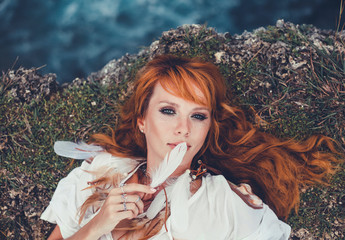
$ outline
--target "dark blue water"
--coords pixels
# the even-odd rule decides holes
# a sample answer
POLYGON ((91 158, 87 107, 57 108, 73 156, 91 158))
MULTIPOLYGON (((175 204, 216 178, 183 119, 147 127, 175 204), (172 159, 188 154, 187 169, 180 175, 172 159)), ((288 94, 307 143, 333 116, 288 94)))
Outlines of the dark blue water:
POLYGON ((18 56, 14 69, 20 66, 29 67, 38 67, 46 65, 42 70, 43 73, 53 72, 57 74, 59 83, 70 81, 77 77, 84 77, 92 72, 97 71, 111 59, 118 58, 127 53, 137 53, 141 47, 149 45, 153 40, 158 39, 162 32, 184 24, 201 23, 215 28, 219 32, 241 33, 245 30, 249 31, 261 26, 274 25, 277 19, 283 19, 298 24, 305 23, 328 29, 335 29, 341 0, 177 0, 0 0, 0 70, 10 69, 18 56))

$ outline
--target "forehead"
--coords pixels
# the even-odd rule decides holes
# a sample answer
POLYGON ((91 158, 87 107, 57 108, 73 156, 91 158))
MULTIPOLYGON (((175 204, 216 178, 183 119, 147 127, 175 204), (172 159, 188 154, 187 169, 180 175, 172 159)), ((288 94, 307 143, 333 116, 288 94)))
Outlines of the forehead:
POLYGON ((186 81, 183 82, 179 84, 175 82, 169 81, 160 81, 155 85, 153 93, 157 91, 164 94, 168 93, 176 97, 184 99, 184 100, 196 103, 200 105, 210 107, 210 104, 208 100, 202 90, 195 84, 191 82, 186 83, 186 81))
POLYGON ((149 102, 149 106, 154 106, 162 104, 170 104, 179 108, 183 108, 184 110, 188 111, 188 109, 195 109, 202 110, 211 111, 211 109, 205 105, 201 105, 195 102, 194 102, 181 98, 175 94, 171 93, 170 92, 165 90, 163 86, 161 84, 157 83, 152 94, 149 102))

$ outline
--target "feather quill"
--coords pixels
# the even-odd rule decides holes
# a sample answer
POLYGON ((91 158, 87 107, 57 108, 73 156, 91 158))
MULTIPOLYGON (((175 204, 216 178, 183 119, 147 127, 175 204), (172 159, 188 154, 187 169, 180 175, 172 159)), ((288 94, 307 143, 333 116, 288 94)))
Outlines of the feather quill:
POLYGON ((76 159, 88 159, 94 157, 98 154, 103 151, 103 148, 99 146, 93 145, 88 144, 84 142, 75 143, 70 141, 56 141, 54 145, 54 149, 55 153, 61 156, 76 159))
POLYGON ((179 144, 165 156, 164 160, 161 163, 157 168, 157 169, 153 171, 151 177, 152 177, 152 181, 150 185, 150 186, 154 188, 159 186, 161 184, 175 171, 182 161, 185 154, 187 150, 187 144, 184 142, 179 144))
POLYGON ((178 178, 173 186, 170 199, 171 205, 171 221, 172 231, 176 234, 180 233, 184 233, 189 225, 188 201, 190 197, 190 183, 191 179, 190 175, 190 171, 189 169, 178 178))

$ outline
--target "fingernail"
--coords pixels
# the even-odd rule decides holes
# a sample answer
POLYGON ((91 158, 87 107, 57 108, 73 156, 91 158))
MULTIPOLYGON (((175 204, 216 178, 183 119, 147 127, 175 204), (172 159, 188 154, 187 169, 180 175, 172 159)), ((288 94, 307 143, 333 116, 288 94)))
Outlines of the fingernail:
POLYGON ((154 188, 149 189, 153 192, 156 192, 158 190, 154 188))

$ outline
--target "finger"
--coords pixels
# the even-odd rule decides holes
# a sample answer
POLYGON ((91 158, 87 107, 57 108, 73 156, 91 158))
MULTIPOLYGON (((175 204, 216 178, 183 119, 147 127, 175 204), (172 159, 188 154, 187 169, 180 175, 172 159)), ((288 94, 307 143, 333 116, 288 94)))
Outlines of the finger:
POLYGON ((144 193, 151 194, 155 193, 157 190, 149 186, 141 184, 132 183, 124 186, 125 191, 129 193, 140 192, 144 193))
POLYGON ((130 219, 134 218, 133 213, 132 211, 124 211, 116 213, 119 215, 117 215, 119 219, 123 220, 124 219, 130 219))
POLYGON ((109 194, 107 198, 107 202, 110 204, 120 204, 124 202, 127 202, 128 200, 128 195, 126 194, 120 194, 116 195, 112 194, 111 195, 109 194))
POLYGON ((128 203, 123 203, 126 205, 127 211, 131 211, 133 215, 132 218, 136 217, 138 215, 139 211, 139 210, 136 204, 135 203, 131 203, 132 202, 128 203))
POLYGON ((152 194, 156 192, 156 189, 152 188, 149 186, 141 184, 133 183, 129 184, 127 184, 123 186, 116 188, 112 189, 110 193, 116 195, 125 193, 127 194, 136 192, 140 192, 150 194, 152 194))
POLYGON ((103 205, 102 210, 103 208, 106 209, 106 208, 109 209, 104 211, 108 211, 112 213, 116 213, 124 211, 127 211, 128 210, 127 203, 123 202, 113 203, 111 203, 108 202, 103 205))
POLYGON ((126 198, 127 202, 131 202, 136 203, 140 201, 141 199, 139 195, 135 194, 130 194, 132 195, 126 195, 126 198))
POLYGON ((113 205, 120 204, 130 202, 132 202, 136 204, 138 208, 140 213, 142 213, 144 210, 144 204, 139 195, 134 194, 130 195, 126 194, 122 194, 120 195, 109 195, 107 200, 108 204, 115 204, 113 205))
POLYGON ((144 204, 139 195, 128 195, 127 198, 127 202, 131 202, 136 204, 138 208, 140 213, 142 213, 144 209, 144 204))
POLYGON ((138 208, 140 213, 142 213, 144 209, 144 204, 139 195, 129 195, 123 194, 121 195, 111 196, 112 199, 110 200, 109 201, 114 204, 124 203, 128 203, 131 202, 135 204, 136 204, 137 208, 138 208))

